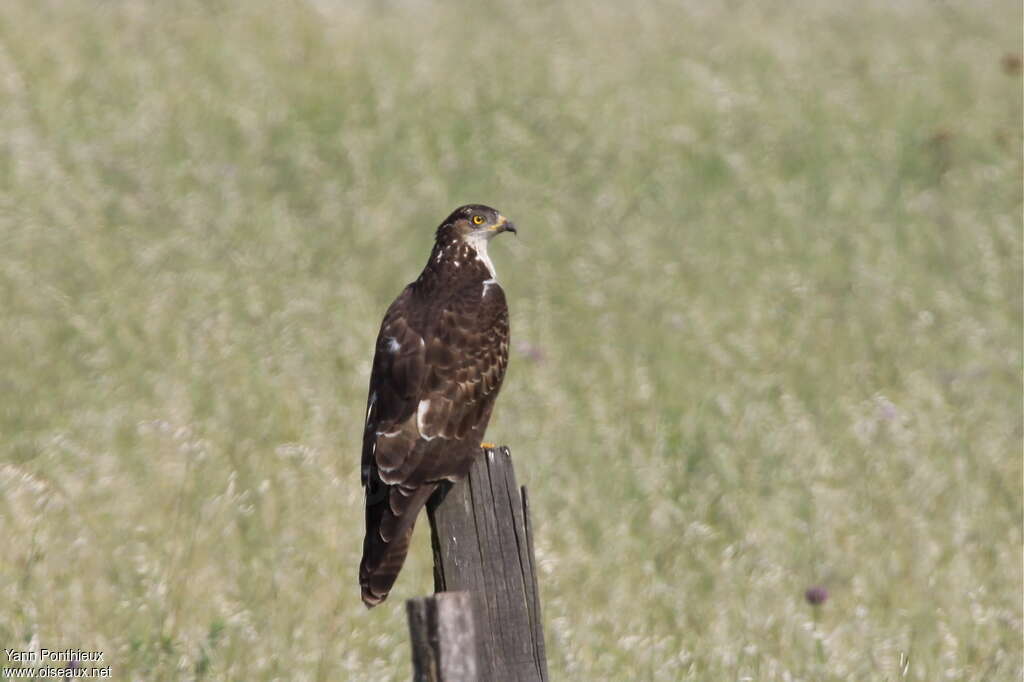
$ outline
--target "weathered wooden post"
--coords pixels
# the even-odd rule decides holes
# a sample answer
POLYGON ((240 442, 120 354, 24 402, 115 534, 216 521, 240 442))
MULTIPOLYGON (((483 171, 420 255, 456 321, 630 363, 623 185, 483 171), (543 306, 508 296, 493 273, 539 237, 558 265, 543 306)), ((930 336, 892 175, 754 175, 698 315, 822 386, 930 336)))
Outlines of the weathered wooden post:
MULTIPOLYGON (((509 448, 489 449, 476 461, 465 479, 438 492, 428 503, 427 508, 432 535, 436 592, 464 591, 469 594, 476 645, 476 671, 480 680, 547 681, 548 677, 526 487, 519 488, 516 484, 509 448)), ((448 678, 439 677, 440 682, 449 682, 448 678)))
POLYGON ((477 669, 477 648, 470 595, 466 592, 449 592, 406 601, 411 640, 414 675, 414 682, 476 682, 480 679, 477 669))

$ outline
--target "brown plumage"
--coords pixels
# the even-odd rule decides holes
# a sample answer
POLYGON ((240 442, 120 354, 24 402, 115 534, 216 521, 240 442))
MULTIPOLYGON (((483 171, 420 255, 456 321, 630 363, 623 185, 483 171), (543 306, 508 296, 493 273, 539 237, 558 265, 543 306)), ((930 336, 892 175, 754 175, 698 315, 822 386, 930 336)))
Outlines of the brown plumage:
POLYGON ((455 210, 438 228, 434 248, 420 277, 404 289, 385 314, 377 340, 371 374, 362 452, 362 481, 366 495, 366 532, 359 574, 363 602, 370 608, 385 600, 404 562, 417 515, 442 480, 456 480, 466 474, 479 448, 507 367, 509 341, 508 312, 504 293, 497 282, 486 250, 489 239, 503 231, 515 231, 514 225, 493 209, 482 205, 468 205, 455 210))

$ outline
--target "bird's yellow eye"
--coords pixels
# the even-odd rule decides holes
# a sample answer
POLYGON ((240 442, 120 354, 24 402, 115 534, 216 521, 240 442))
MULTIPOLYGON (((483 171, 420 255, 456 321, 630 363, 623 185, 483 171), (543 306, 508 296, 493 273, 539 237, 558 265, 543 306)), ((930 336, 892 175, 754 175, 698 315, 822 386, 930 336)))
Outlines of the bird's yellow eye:
POLYGON ((483 216, 479 215, 474 215, 472 218, 472 222, 476 225, 480 225, 484 223, 484 219, 483 216))

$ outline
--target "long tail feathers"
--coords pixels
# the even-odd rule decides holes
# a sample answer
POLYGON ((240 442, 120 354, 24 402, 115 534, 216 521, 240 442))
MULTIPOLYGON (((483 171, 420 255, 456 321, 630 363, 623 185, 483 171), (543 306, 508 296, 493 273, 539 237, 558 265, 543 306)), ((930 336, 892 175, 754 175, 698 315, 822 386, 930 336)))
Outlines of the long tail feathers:
POLYGON ((367 491, 366 516, 366 532, 362 559, 360 564, 359 575, 363 601, 367 608, 372 608, 385 600, 395 582, 407 555, 416 519, 420 510, 437 487, 436 483, 410 488, 399 485, 386 485, 377 480, 371 483, 367 491))

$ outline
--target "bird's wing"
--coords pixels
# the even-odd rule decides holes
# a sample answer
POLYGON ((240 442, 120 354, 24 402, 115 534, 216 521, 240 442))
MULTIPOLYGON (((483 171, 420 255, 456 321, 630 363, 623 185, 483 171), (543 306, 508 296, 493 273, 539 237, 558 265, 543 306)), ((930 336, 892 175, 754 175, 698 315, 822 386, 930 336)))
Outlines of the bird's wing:
POLYGON ((444 307, 429 338, 425 341, 425 361, 427 369, 424 376, 423 395, 417 407, 417 425, 421 438, 463 440, 479 425, 486 420, 502 383, 508 360, 508 317, 504 294, 498 285, 484 285, 484 296, 480 295, 478 287, 470 287, 444 307))
POLYGON ((391 439, 404 434, 405 426, 416 409, 425 371, 425 342, 422 334, 413 327, 410 321, 411 288, 407 288, 392 304, 385 315, 377 340, 371 373, 362 451, 362 480, 364 487, 370 483, 370 476, 377 468, 376 453, 378 441, 391 439))
POLYGON ((448 470, 443 457, 424 461, 422 445, 431 444, 431 450, 442 450, 445 444, 459 445, 488 418, 508 364, 508 309, 501 289, 494 283, 482 297, 477 287, 453 296, 432 319, 420 322, 421 330, 414 329, 409 303, 412 295, 408 288, 396 301, 385 316, 377 342, 371 378, 363 447, 363 483, 375 469, 384 483, 412 485, 462 473, 448 470))

